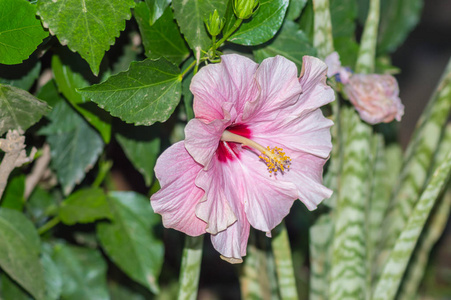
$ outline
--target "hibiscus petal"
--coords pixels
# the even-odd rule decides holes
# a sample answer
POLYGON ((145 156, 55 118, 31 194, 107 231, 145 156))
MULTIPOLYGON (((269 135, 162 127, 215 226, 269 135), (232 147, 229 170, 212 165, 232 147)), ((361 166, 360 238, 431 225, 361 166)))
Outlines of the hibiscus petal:
POLYGON ((196 180, 196 184, 205 190, 205 196, 202 202, 198 204, 196 211, 197 216, 208 223, 207 231, 212 233, 212 243, 216 250, 222 254, 223 258, 231 262, 238 262, 246 253, 246 249, 250 227, 249 223, 244 213, 244 208, 242 195, 245 187, 241 181, 242 174, 235 172, 231 165, 239 163, 239 160, 229 160, 224 162, 214 158, 209 169, 200 173, 196 180))
POLYGON ((242 156, 241 163, 232 164, 234 174, 240 174, 236 179, 237 183, 234 185, 241 185, 240 194, 240 198, 244 200, 244 208, 248 219, 253 228, 266 232, 269 237, 270 232, 274 227, 278 225, 289 212, 293 203, 297 198, 297 187, 291 182, 278 180, 278 176, 272 175, 268 172, 266 164, 252 151, 243 151, 242 156))
POLYGON ((297 68, 295 64, 289 60, 281 56, 266 59, 261 63, 256 72, 255 76, 260 88, 260 97, 254 101, 246 104, 243 119, 247 122, 254 122, 267 119, 271 120, 277 117, 279 112, 285 108, 294 104, 302 91, 302 88, 297 77, 297 68))
POLYGON ((314 210, 321 201, 332 196, 332 191, 323 185, 322 184, 322 177, 324 164, 326 163, 326 159, 325 159, 308 154, 303 154, 296 157, 292 157, 292 162, 290 170, 280 179, 289 181, 293 183, 297 186, 298 193, 298 197, 306 206, 310 210, 314 210))
POLYGON ((230 124, 230 120, 215 120, 207 124, 203 121, 197 118, 189 121, 189 122, 185 128, 185 145, 186 149, 194 159, 197 162, 207 168, 218 147, 222 134, 226 127, 230 124))
POLYGON ((319 59, 311 56, 303 56, 303 65, 300 78, 299 79, 303 91, 296 106, 296 114, 308 113, 309 112, 335 100, 335 96, 333 91, 326 83, 326 79, 327 65, 319 59))
POLYGON ((172 228, 183 232, 192 236, 197 236, 205 233, 206 223, 196 217, 195 212, 196 205, 204 195, 204 191, 196 186, 194 182, 198 174, 202 170, 202 166, 196 163, 186 150, 183 141, 173 145, 164 152, 157 161, 155 169, 155 174, 161 185, 161 189, 150 197, 151 204, 155 212, 162 215, 163 225, 168 228, 172 228))
POLYGON ((277 146, 283 148, 289 157, 293 156, 295 152, 309 153, 324 158, 328 158, 332 148, 330 128, 333 124, 332 121, 324 117, 320 109, 317 109, 300 117, 294 116, 288 116, 283 119, 279 119, 273 122, 252 124, 248 127, 252 131, 254 140, 264 146, 268 146, 272 147, 277 146))
POLYGON ((237 112, 242 112, 245 103, 257 98, 259 93, 258 86, 254 79, 254 73, 258 66, 254 61, 242 56, 233 54, 231 55, 223 55, 221 63, 217 64, 211 64, 204 67, 194 76, 191 82, 190 89, 194 96, 193 106, 196 118, 200 118, 208 122, 218 119, 224 119, 222 106, 224 102, 229 102, 233 103, 237 112))

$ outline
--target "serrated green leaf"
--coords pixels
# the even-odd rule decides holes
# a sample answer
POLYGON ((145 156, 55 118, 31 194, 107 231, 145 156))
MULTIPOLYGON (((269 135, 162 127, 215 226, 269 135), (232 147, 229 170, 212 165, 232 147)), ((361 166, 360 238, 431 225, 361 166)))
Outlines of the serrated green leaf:
POLYGON ((63 281, 61 294, 62 299, 69 300, 109 300, 106 282, 106 277, 107 265, 99 250, 71 246, 63 244, 58 244, 53 247, 52 258, 62 276, 63 281))
POLYGON ((310 43, 306 35, 302 31, 298 29, 298 25, 296 23, 286 20, 280 31, 273 40, 261 47, 259 47, 253 52, 256 62, 260 63, 266 58, 281 55, 294 62, 297 66, 299 70, 301 70, 302 62, 302 57, 305 55, 316 55, 316 50, 310 43))
POLYGON ((73 51, 78 52, 89 64, 92 71, 96 76, 99 72, 99 67, 104 54, 115 41, 115 39, 125 27, 125 20, 130 19, 131 15, 130 9, 136 4, 133 0, 125 0, 112 2, 107 0, 88 0, 80 1, 58 0, 39 0, 37 13, 41 18, 45 27, 49 28, 50 32, 58 37, 61 44, 66 45, 73 51))
POLYGON ((100 219, 106 218, 111 219, 112 217, 106 197, 102 189, 98 188, 88 188, 79 190, 72 194, 66 199, 62 203, 59 209, 59 216, 62 222, 67 225, 72 225, 78 223, 90 223, 100 219))
POLYGON ((65 61, 58 55, 52 55, 52 70, 54 74, 54 78, 57 84, 58 89, 72 105, 100 134, 105 142, 105 143, 109 143, 111 136, 111 116, 106 112, 90 101, 78 93, 76 89, 85 87, 89 85, 88 81, 83 76, 80 69, 84 62, 76 56, 66 57, 65 61))
POLYGON ((1 207, 12 209, 14 209, 21 212, 25 203, 24 193, 25 187, 25 175, 21 174, 23 175, 15 176, 9 179, 7 185, 1 198, 1 207))
MULTIPOLYGON (((184 75, 182 83, 182 93, 184 105, 185 106, 186 116, 187 121, 191 120, 194 116, 193 105, 193 99, 194 97, 189 88, 194 74, 193 70, 190 71, 184 75)), ((182 70, 184 70, 194 61, 194 57, 190 57, 182 66, 182 70)))
POLYGON ((295 20, 300 16, 303 9, 307 3, 307 0, 290 0, 286 15, 286 20, 294 21, 295 20))
POLYGON ((44 298, 45 291, 44 274, 43 268, 39 259, 40 240, 36 230, 32 223, 21 213, 16 211, 5 208, 0 208, 0 267, 34 297, 39 300, 44 298))
POLYGON ((37 186, 33 191, 25 205, 26 210, 26 214, 32 222, 33 221, 35 224, 42 225, 47 218, 55 213, 57 209, 56 210, 57 205, 57 201, 54 196, 44 189, 39 186, 37 186))
POLYGON ((2 297, 2 299, 21 300, 32 300, 32 298, 24 289, 20 287, 20 285, 13 280, 6 274, 0 274, 0 294, 2 297))
POLYGON ((169 6, 165 11, 163 15, 152 25, 148 24, 151 17, 149 9, 145 3, 141 2, 136 7, 134 10, 135 18, 138 23, 145 50, 145 55, 150 58, 155 58, 164 57, 175 64, 179 64, 185 60, 189 55, 189 51, 180 33, 177 25, 174 20, 172 10, 169 6))
POLYGON ((370 291, 367 288, 367 277, 368 273, 366 260, 367 256, 366 248, 367 238, 366 226, 367 214, 367 206, 369 198, 368 170, 370 169, 370 147, 371 127, 362 122, 353 108, 342 108, 341 113, 341 127, 343 147, 343 162, 334 215, 334 238, 332 248, 332 261, 330 291, 330 299, 342 299, 352 295, 357 299, 365 299, 370 291))
POLYGON ((103 248, 112 261, 118 265, 129 277, 140 283, 155 293, 158 292, 158 276, 160 272, 163 260, 163 244, 155 237, 150 229, 152 225, 158 223, 160 219, 152 210, 147 197, 131 192, 112 192, 108 198, 113 215, 113 219, 111 223, 105 222, 97 224, 97 230, 98 236, 103 248))
POLYGON ((160 151, 160 140, 156 134, 156 127, 151 127, 137 126, 122 124, 115 136, 121 146, 127 157, 134 166, 144 177, 146 185, 149 186, 152 182, 154 174, 154 169, 157 157, 160 151))
POLYGON ((381 0, 381 16, 383 16, 380 21, 378 45, 378 53, 394 52, 404 41, 413 28, 416 26, 420 19, 421 13, 423 6, 423 0, 381 0))
POLYGON ((0 136, 11 129, 19 129, 25 130, 38 121, 43 115, 47 113, 50 109, 47 105, 29 93, 21 89, 12 86, 0 84, 0 136))
POLYGON ((400 283, 412 254, 422 231, 425 223, 442 189, 444 184, 449 177, 451 169, 451 152, 449 152, 445 160, 435 171, 420 198, 409 216, 405 226, 397 239, 393 249, 390 254, 375 288, 372 299, 378 300, 387 299, 393 299, 396 295, 400 283))
POLYGON ((5 84, 17 87, 24 90, 28 90, 31 88, 38 77, 41 69, 41 62, 34 59, 30 59, 18 65, 0 65, 0 84, 5 84))
POLYGON ((50 145, 52 158, 51 162, 51 166, 56 172, 58 179, 62 186, 64 194, 68 195, 77 183, 78 183, 85 177, 85 173, 91 169, 102 151, 104 145, 101 136, 65 101, 62 100, 57 103, 52 111, 48 116, 51 121, 49 125, 40 130, 39 133, 47 136, 47 141, 50 145))
POLYGON ((36 7, 25 0, 1 0, 0 5, 0 64, 19 64, 28 58, 42 41, 48 34, 43 29, 39 21, 35 17, 36 11, 36 7))
POLYGON ((220 16, 224 16, 225 10, 227 5, 227 1, 221 0, 206 0, 202 1, 194 0, 173 0, 172 4, 174 11, 174 15, 180 28, 181 33, 183 34, 190 47, 194 52, 195 57, 199 58, 201 54, 201 50, 207 51, 210 46, 211 42, 209 35, 207 33, 204 23, 204 19, 208 18, 209 14, 212 13, 216 9, 220 16))
POLYGON ((49 81, 39 90, 38 94, 37 92, 37 97, 47 103, 50 107, 54 107, 57 103, 63 99, 61 95, 58 93, 55 81, 53 79, 49 81))
POLYGON ((181 86, 181 78, 179 68, 163 58, 156 60, 147 59, 143 61, 132 63, 129 70, 112 76, 103 83, 79 90, 80 94, 91 99, 114 116, 118 117, 128 123, 134 123, 137 125, 150 125, 158 121, 163 122, 169 118, 180 100, 181 86))
POLYGON ((260 0, 260 6, 257 11, 248 22, 243 22, 238 30, 228 38, 228 41, 242 45, 258 45, 268 41, 277 33, 282 24, 289 4, 289 0, 260 0))
POLYGON ((44 250, 41 257, 41 262, 44 268, 44 278, 46 286, 46 300, 55 300, 60 299, 60 294, 61 296, 63 282, 62 275, 56 265, 53 261, 49 253, 44 250))
POLYGON ((149 11, 149 25, 151 26, 162 16, 166 9, 169 5, 171 1, 172 0, 145 0, 146 5, 147 4, 149 11))

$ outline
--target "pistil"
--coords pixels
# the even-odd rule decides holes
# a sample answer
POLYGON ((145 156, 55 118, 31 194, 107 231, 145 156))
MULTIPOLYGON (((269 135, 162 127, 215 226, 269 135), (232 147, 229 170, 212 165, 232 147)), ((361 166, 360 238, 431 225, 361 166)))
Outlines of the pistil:
POLYGON ((222 134, 221 141, 239 143, 243 145, 254 149, 260 152, 259 158, 267 165, 268 171, 271 175, 273 173, 277 176, 277 171, 281 171, 282 173, 290 168, 291 162, 291 158, 284 153, 282 148, 276 147, 270 148, 269 146, 265 147, 252 140, 225 130, 222 134))

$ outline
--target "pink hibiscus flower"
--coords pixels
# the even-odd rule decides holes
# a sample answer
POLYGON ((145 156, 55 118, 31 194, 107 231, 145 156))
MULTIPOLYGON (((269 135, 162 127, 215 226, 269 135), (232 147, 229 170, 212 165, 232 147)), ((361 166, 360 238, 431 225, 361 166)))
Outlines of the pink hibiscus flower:
POLYGON ((332 191, 322 185, 323 168, 332 148, 330 130, 333 122, 324 117, 319 107, 334 100, 334 92, 326 84, 326 65, 317 58, 304 56, 302 76, 297 78, 297 69, 294 63, 280 56, 266 59, 259 65, 247 58, 237 55, 223 55, 221 63, 208 65, 200 70, 193 78, 190 88, 194 96, 194 106, 195 118, 188 123, 185 129, 186 139, 171 146, 158 159, 155 170, 161 189, 150 198, 154 211, 162 215, 164 227, 177 229, 193 237, 209 232, 213 246, 220 253, 222 258, 232 263, 241 262, 246 250, 250 227, 266 232, 269 237, 272 229, 281 222, 288 213, 294 201, 299 198, 311 211, 325 198, 330 197, 332 191))

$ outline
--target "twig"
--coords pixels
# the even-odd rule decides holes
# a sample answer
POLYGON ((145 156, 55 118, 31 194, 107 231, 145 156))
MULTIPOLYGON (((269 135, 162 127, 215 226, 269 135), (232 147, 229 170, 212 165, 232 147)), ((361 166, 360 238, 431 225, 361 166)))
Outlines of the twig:
POLYGON ((26 178, 25 187, 24 198, 27 199, 30 195, 38 183, 44 176, 50 161, 51 157, 49 144, 44 144, 42 150, 42 154, 35 162, 31 172, 26 178))
POLYGON ((9 130, 7 134, 5 139, 0 139, 0 148, 5 154, 3 158, 2 162, 0 166, 0 200, 7 184, 8 178, 13 169, 21 166, 25 163, 32 161, 35 154, 37 150, 34 146, 29 157, 27 157, 25 149, 25 139, 21 130, 9 130))

